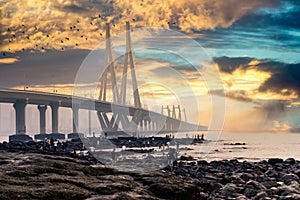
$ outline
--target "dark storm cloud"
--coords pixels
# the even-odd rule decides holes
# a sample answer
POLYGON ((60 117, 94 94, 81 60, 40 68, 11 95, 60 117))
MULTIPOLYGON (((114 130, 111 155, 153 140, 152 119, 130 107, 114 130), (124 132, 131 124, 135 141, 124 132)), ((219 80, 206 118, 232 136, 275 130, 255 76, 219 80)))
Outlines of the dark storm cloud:
POLYGON ((262 63, 256 66, 262 70, 271 72, 272 76, 268 79, 260 86, 259 91, 263 92, 268 91, 270 91, 283 94, 284 95, 291 95, 291 92, 294 91, 300 96, 300 63, 296 64, 290 64, 271 62, 265 62, 267 63, 262 63), (281 91, 285 89, 289 89, 287 91, 283 92, 281 91))
POLYGON ((290 28, 294 28, 299 29, 300 27, 300 19, 299 21, 300 13, 300 8, 299 1, 281 1, 281 5, 280 9, 274 9, 270 11, 265 11, 262 9, 258 11, 253 10, 236 21, 234 25, 240 26, 259 27, 263 28, 272 27, 277 26, 275 27, 290 28))
POLYGON ((272 74, 259 88, 259 92, 267 92, 269 91, 282 94, 283 95, 291 95, 292 92, 296 92, 299 97, 300 95, 300 63, 296 64, 289 64, 280 62, 265 60, 259 60, 260 63, 255 65, 249 65, 250 61, 255 60, 255 59, 247 57, 240 57, 234 58, 224 57, 220 57, 213 60, 218 64, 220 71, 228 73, 233 73, 237 69, 246 70, 250 68, 254 68, 260 71, 269 72, 272 74))
POLYGON ((253 58, 244 57, 240 57, 232 58, 224 56, 222 57, 214 58, 214 61, 218 64, 219 68, 222 72, 230 73, 234 72, 237 68, 240 68, 244 69, 248 67, 248 65, 247 65, 252 59, 253 58))

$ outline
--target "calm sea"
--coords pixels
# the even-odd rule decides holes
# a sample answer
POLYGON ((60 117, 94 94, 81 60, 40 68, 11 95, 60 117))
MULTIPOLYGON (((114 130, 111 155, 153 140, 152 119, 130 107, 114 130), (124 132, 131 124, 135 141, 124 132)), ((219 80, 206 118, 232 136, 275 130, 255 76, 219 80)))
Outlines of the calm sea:
POLYGON ((191 151, 187 152, 188 153, 193 155, 193 156, 202 158, 206 160, 211 160, 236 159, 255 161, 261 160, 269 158, 281 158, 285 159, 291 157, 300 160, 300 133, 223 133, 219 135, 219 140, 214 140, 217 136, 211 136, 208 133, 205 137, 209 140, 212 137, 213 139, 210 143, 206 144, 210 146, 210 150, 206 150, 204 147, 205 145, 190 145, 191 151), (230 145, 236 143, 245 143, 245 145, 230 145))

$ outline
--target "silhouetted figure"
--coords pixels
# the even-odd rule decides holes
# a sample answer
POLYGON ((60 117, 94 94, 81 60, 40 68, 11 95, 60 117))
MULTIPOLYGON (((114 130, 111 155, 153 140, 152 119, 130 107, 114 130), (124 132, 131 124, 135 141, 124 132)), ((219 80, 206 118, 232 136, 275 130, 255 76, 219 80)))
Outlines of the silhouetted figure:
POLYGON ((50 142, 50 146, 53 147, 54 145, 54 141, 53 137, 51 137, 50 142))
POLYGON ((204 140, 204 134, 201 135, 201 140, 204 140))
POLYGON ((112 163, 113 164, 115 164, 117 159, 116 150, 114 147, 111 153, 112 163))
POLYGON ((7 53, 3 52, 3 56, 6 56, 6 54, 7 53))

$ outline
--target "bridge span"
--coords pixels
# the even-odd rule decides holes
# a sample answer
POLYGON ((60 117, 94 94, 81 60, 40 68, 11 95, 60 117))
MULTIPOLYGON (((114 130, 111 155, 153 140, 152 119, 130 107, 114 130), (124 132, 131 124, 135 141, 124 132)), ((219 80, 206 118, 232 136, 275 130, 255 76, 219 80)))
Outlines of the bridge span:
MULTIPOLYGON (((126 127, 116 129, 112 128, 108 128, 108 124, 100 126, 104 132, 118 132, 116 131, 132 133, 136 131, 153 133, 158 132, 180 132, 187 131, 207 130, 207 127, 186 122, 148 110, 141 108, 136 108, 132 106, 116 104, 109 102, 68 95, 66 95, 22 90, 0 89, 0 103, 9 103, 13 105, 16 115, 16 135, 20 137, 10 137, 11 140, 17 139, 27 138, 26 133, 26 126, 25 122, 26 106, 29 104, 36 105, 39 112, 39 118, 40 134, 45 135, 46 133, 46 110, 49 106, 51 109, 52 125, 52 133, 57 134, 59 125, 58 114, 59 116, 59 108, 62 107, 70 108, 72 110, 73 126, 73 133, 77 133, 77 127, 79 126, 78 113, 79 109, 92 110, 103 113, 107 113, 122 112, 123 115, 127 115, 133 117, 138 110, 144 120, 140 123, 136 125, 136 129, 124 128, 126 127)), ((110 123, 108 118, 106 123, 110 123)))

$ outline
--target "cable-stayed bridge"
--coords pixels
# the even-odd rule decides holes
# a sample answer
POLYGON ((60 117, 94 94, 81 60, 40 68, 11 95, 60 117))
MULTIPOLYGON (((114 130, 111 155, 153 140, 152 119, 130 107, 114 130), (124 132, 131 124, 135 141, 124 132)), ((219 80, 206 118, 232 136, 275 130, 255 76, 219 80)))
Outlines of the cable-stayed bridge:
POLYGON ((106 27, 106 40, 105 69, 101 75, 98 87, 99 91, 99 96, 97 100, 70 95, 66 95, 22 90, 0 89, 0 103, 12 103, 15 110, 16 131, 15 135, 10 136, 10 140, 30 140, 30 138, 26 133, 26 125, 25 121, 26 111, 26 106, 29 104, 37 105, 39 112, 39 119, 40 133, 36 135, 36 139, 42 139, 45 137, 54 137, 65 138, 65 134, 60 134, 58 129, 59 125, 59 108, 64 107, 72 109, 73 129, 73 133, 77 133, 79 124, 79 109, 92 110, 96 110, 101 128, 105 133, 123 133, 136 136, 139 133, 170 133, 196 131, 201 130, 206 131, 207 127, 187 122, 185 110, 178 106, 162 106, 161 113, 154 112, 143 108, 139 92, 137 81, 138 78, 135 73, 135 69, 131 44, 130 31, 130 25, 128 21, 126 24, 126 50, 124 58, 124 65, 121 80, 121 85, 118 87, 110 37, 110 29, 108 23, 106 27), (131 78, 131 85, 133 93, 133 105, 126 105, 126 98, 128 86, 128 78, 131 78), (52 129, 50 135, 46 133, 46 110, 51 107, 51 115, 52 129), (109 93, 111 91, 112 102, 107 101, 109 93))

